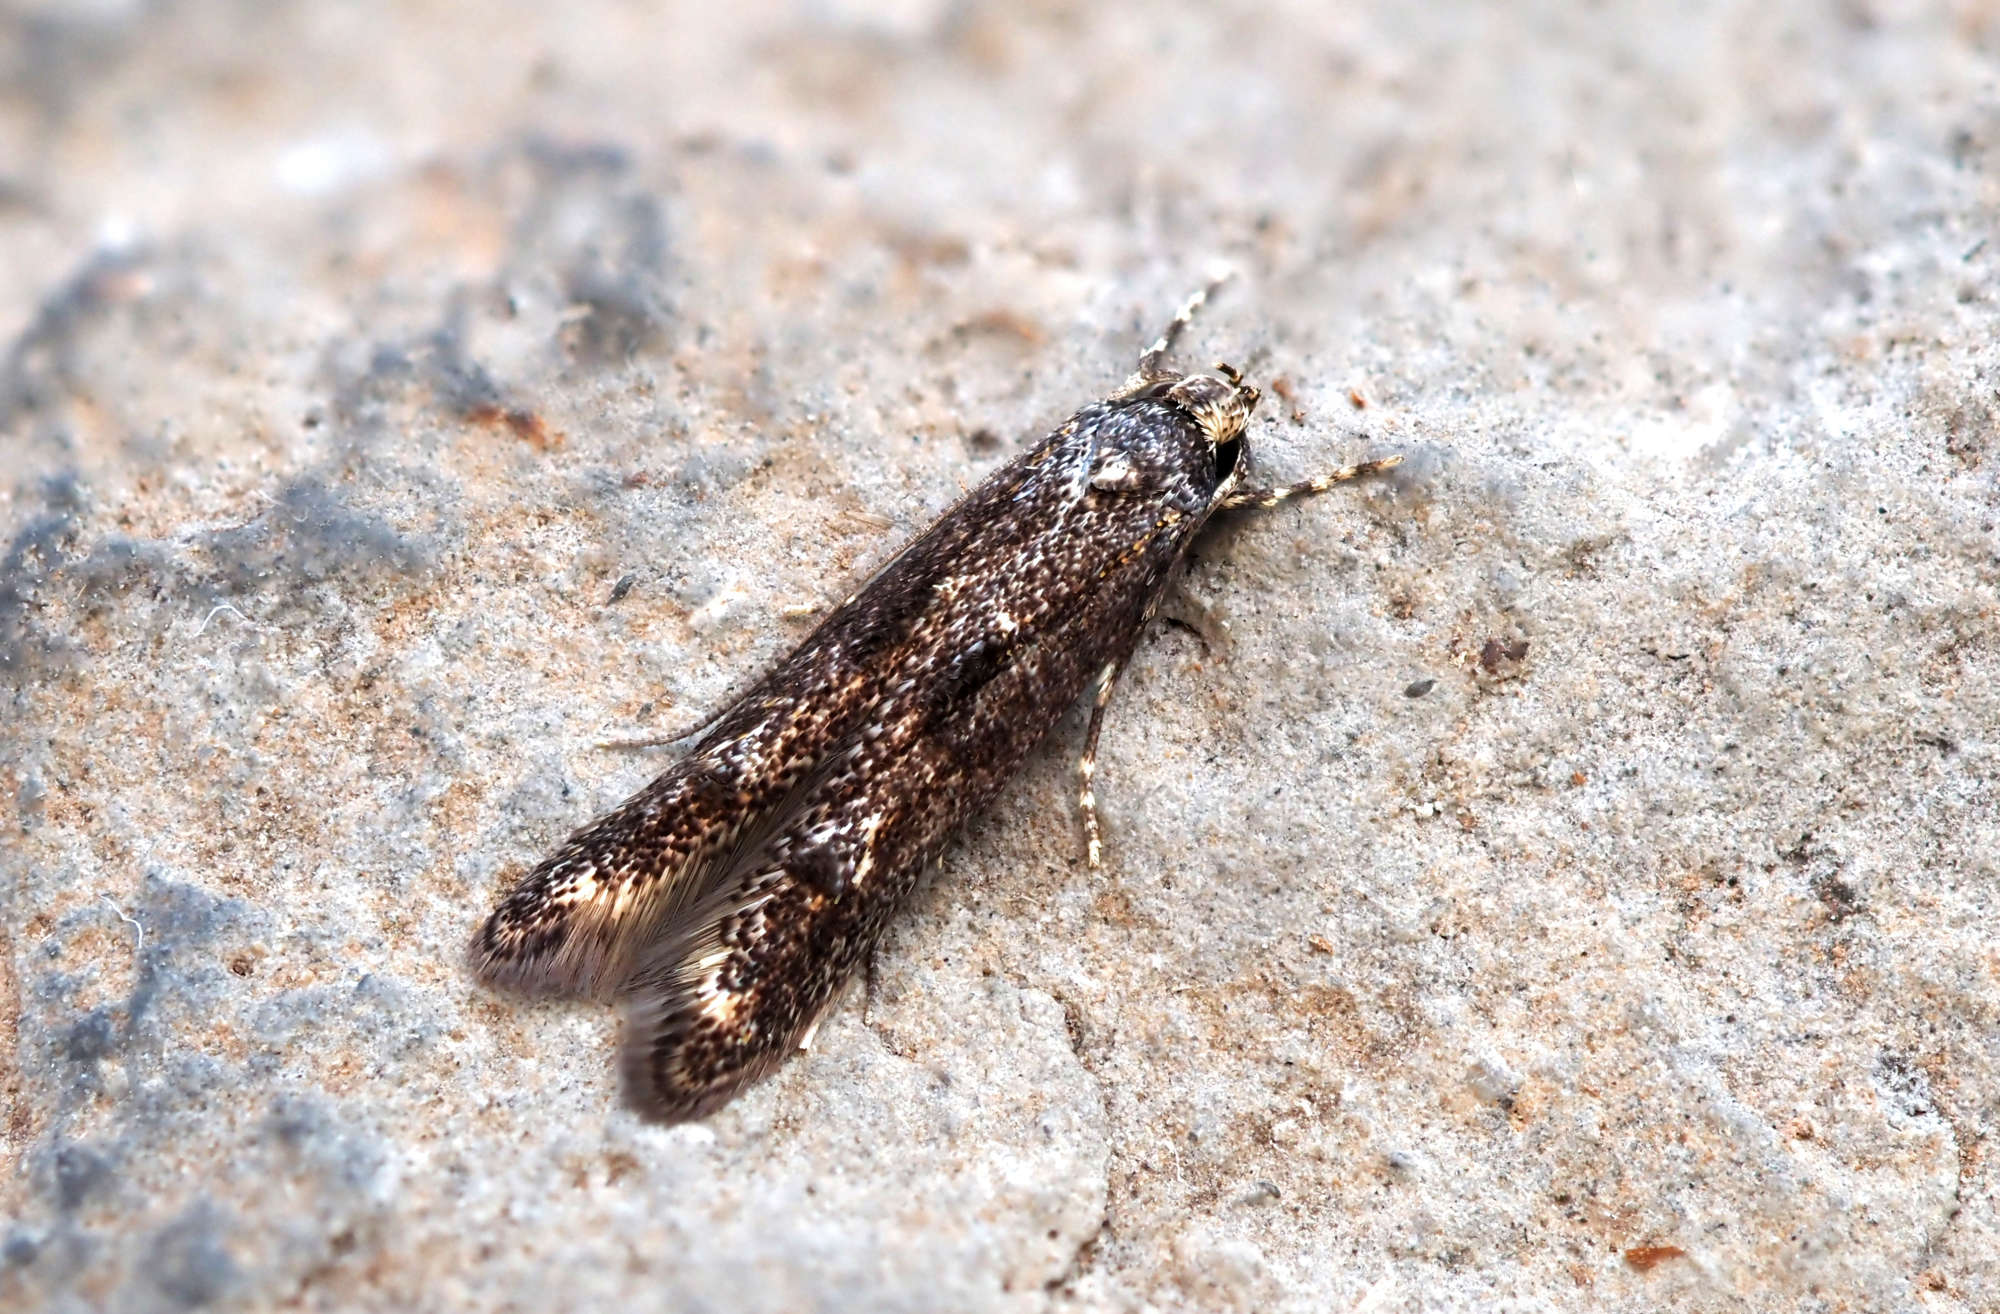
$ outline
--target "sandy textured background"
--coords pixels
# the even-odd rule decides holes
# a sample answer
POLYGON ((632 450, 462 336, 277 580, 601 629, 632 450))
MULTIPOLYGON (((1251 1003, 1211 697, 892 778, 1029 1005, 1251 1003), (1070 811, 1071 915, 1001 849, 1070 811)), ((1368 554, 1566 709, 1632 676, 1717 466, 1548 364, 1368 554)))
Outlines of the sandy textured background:
POLYGON ((1274 6, 893 3, 655 11, 648 5, 97 3, 13 6, 0 26, 0 815, 5 815, 0 1300, 9 1309, 1293 1310, 1988 1311, 2000 1307, 2000 761, 2000 336, 2000 11, 1990 4, 1274 6), (660 1131, 615 1107, 607 1009, 498 1001, 468 984, 458 952, 495 893, 573 827, 658 769, 600 737, 694 723, 955 495, 1110 383, 1215 259, 1244 272, 1190 343, 1278 387, 1253 440, 1277 478, 1388 450, 1412 457, 1398 478, 1223 527, 1205 542, 1182 604, 1216 639, 1169 625, 1142 647, 1105 734, 1108 873, 1082 870, 1066 723, 999 807, 976 823, 806 1057, 702 1127, 660 1131))

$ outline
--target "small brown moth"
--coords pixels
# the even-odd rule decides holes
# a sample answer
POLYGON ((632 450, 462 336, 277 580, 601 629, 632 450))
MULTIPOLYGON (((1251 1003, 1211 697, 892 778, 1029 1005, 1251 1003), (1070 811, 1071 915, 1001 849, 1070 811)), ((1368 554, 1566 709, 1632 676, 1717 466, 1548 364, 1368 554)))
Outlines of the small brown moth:
POLYGON ((1191 298, 1116 393, 1079 410, 1038 446, 984 480, 835 609, 793 653, 702 730, 687 754, 630 799, 574 835, 523 879, 484 923, 473 944, 474 970, 491 986, 625 1001, 621 1067, 630 1102, 647 1117, 674 1122, 709 1114, 798 1048, 961 822, 995 796, 1034 746, 1094 681, 1097 689, 1081 761, 1081 808, 1090 866, 1102 862, 1091 776, 1103 715, 1117 677, 1205 521, 1217 511, 1274 505, 1399 463, 1399 457, 1363 462, 1290 487, 1242 489, 1250 458, 1243 432, 1260 395, 1232 366, 1186 375, 1165 364, 1171 345, 1216 284, 1191 298))

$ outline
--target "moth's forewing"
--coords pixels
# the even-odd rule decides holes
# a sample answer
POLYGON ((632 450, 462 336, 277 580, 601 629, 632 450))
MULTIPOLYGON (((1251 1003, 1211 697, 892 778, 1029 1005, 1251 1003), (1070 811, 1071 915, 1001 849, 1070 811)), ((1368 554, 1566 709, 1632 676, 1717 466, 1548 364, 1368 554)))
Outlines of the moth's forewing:
POLYGON ((485 980, 518 988, 622 995, 629 999, 621 1069, 630 1100, 648 1116, 672 1121, 704 1115, 791 1053, 908 897, 923 870, 966 816, 988 801, 1093 679, 1126 654, 1236 464, 1239 446, 1217 451, 1219 422, 1234 445, 1247 409, 1223 381, 1194 376, 1176 393, 1167 380, 1083 409, 1032 452, 996 472, 898 555, 715 724, 682 762, 550 856, 495 911, 475 942, 475 964, 485 980))
POLYGON ((671 930, 632 976, 621 1069, 628 1098, 647 1115, 668 1120, 702 1116, 790 1055, 914 889, 922 871, 969 813, 984 805, 1106 665, 1128 653, 1150 605, 1183 555, 1206 507, 1213 467, 1206 440, 1186 417, 1154 401, 1088 408, 1030 457, 992 477, 991 514, 971 532, 955 525, 950 556, 909 553, 910 569, 927 579, 884 696, 848 728, 852 767, 833 774, 767 847, 774 861, 744 874, 712 918, 671 930), (1114 458, 1112 487, 1096 487, 1091 476, 1114 458))

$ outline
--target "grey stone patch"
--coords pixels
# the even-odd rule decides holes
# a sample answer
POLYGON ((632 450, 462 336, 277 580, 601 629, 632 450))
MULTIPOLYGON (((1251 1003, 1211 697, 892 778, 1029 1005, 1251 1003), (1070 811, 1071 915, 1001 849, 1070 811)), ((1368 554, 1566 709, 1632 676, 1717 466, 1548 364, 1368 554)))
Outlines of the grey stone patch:
POLYGON ((283 1154, 295 1160, 313 1179, 333 1184, 357 1200, 366 1198, 378 1189, 388 1165, 388 1148, 383 1141, 338 1111, 332 1102, 308 1090, 280 1094, 274 1101, 262 1130, 283 1154))
POLYGON ((242 526, 201 531, 185 542, 163 542, 102 533, 74 475, 45 481, 47 511, 16 531, 0 564, 0 678, 19 684, 48 677, 79 659, 73 632, 78 621, 123 611, 132 615, 155 615, 163 598, 174 597, 210 610, 224 600, 261 595, 286 608, 317 609, 314 591, 333 582, 373 584, 383 580, 418 581, 434 560, 438 545, 431 536, 402 532, 379 514, 356 507, 318 475, 307 475, 285 486, 267 509, 242 526))
POLYGON ((761 445, 727 445, 697 450, 688 456, 674 473, 670 484, 678 489, 711 494, 722 492, 741 482, 770 462, 761 445))
MULTIPOLYGON (((376 1061, 392 1081, 401 1057, 423 1056, 439 1039, 430 1010, 395 982, 366 974, 347 985, 266 993, 228 968, 229 957, 269 944, 276 926, 265 911, 176 882, 150 878, 132 911, 145 941, 133 986, 120 1003, 91 1008, 53 1033, 45 1062, 26 1065, 25 1074, 56 1116, 26 1157, 39 1193, 11 1235, 6 1259, 19 1281, 60 1309, 83 1287, 117 1286, 116 1308, 204 1308, 248 1290, 273 1291, 339 1264, 374 1223, 388 1157, 379 1131, 295 1077, 307 1056, 333 1057, 392 1032, 400 1036, 376 1061), (178 1046, 175 1035, 204 1036, 222 1026, 254 1042, 241 1063, 178 1046), (217 1140, 228 1147, 223 1166, 197 1180, 160 1170, 217 1140), (129 1226, 176 1197, 185 1201, 168 1221, 147 1232, 129 1226), (70 1140, 64 1128, 89 1116, 91 1140, 70 1140)), ((53 1013, 86 982, 44 975, 36 992, 53 1013)), ((51 941, 95 925, 89 906, 60 920, 51 941)))
POLYGON ((16 679, 64 649, 60 639, 35 624, 34 614, 51 577, 60 571, 74 543, 86 502, 78 474, 72 471, 45 478, 32 497, 41 507, 10 537, 4 557, 0 557, 0 678, 16 679))
MULTIPOLYGON (((473 298, 462 287, 450 298, 445 321, 428 339, 425 373, 432 383, 439 401, 462 414, 500 407, 507 401, 502 389, 482 364, 470 357, 467 339, 473 298)), ((378 348, 377 359, 381 359, 382 349, 378 348)))
POLYGON ((399 531, 379 515, 353 507, 317 477, 304 478, 281 490, 273 507, 246 526, 204 534, 197 547, 209 565, 207 576, 226 594, 268 590, 274 583, 296 587, 316 585, 332 578, 365 578, 374 573, 409 574, 422 569, 428 555, 422 542, 399 531))
POLYGON ((57 1209, 65 1213, 72 1212, 87 1201, 98 1188, 104 1185, 112 1170, 112 1165, 104 1156, 83 1145, 72 1144, 59 1148, 53 1156, 53 1193, 57 1209))
POLYGON ((111 75, 135 50, 141 50, 154 6, 132 5, 76 9, 65 7, 24 10, 8 17, 12 37, 1 65, 10 76, 9 80, 24 89, 40 114, 52 120, 66 116, 80 100, 80 87, 92 85, 111 75))
POLYGON ((660 195, 635 179, 625 149, 613 143, 571 145, 531 137, 522 152, 541 175, 529 205, 517 222, 507 281, 559 293, 565 304, 583 312, 570 320, 560 335, 561 344, 585 365, 615 364, 660 345, 673 317, 670 284, 673 275, 669 223, 660 195))
POLYGON ((266 998, 245 1016, 247 1028, 262 1046, 250 1062, 276 1076, 288 1061, 301 1054, 364 1045, 374 1046, 384 1075, 394 1075, 403 1061, 419 1057, 437 1042, 442 1031, 432 1008, 415 1006, 405 990, 395 982, 370 973, 349 984, 282 991, 266 998))
POLYGON ((34 1263, 41 1253, 41 1245, 27 1229, 17 1227, 10 1229, 4 1242, 0 1242, 0 1261, 11 1267, 22 1268, 34 1263))
MULTIPOLYGON (((41 1009, 23 1019, 22 1054, 40 1053, 38 1061, 23 1064, 30 1079, 53 1082, 68 1109, 102 1092, 101 1069, 106 1059, 135 1057, 150 1062, 192 1062, 165 1043, 170 1029, 226 1003, 228 974, 220 965, 205 961, 204 950, 227 931, 241 931, 255 915, 239 901, 219 900, 188 884, 147 878, 141 901, 132 913, 143 933, 130 990, 123 999, 74 1012, 64 1006, 88 986, 96 972, 29 972, 29 990, 41 1009)), ((126 931, 102 903, 83 906, 59 920, 37 948, 50 961, 63 954, 65 941, 87 929, 101 932, 109 919, 121 934, 126 931)), ((58 1158, 67 1151, 60 1144, 49 1147, 58 1158)))
POLYGON ((185 3, 39 10, 3 31, 0 356, 2 791, 16 802, 0 869, 9 1172, 0 1182, 0 1307, 25 1310, 578 1306, 778 1309, 1771 1311, 1823 1304, 1970 1314, 2000 1307, 1991 933, 1995 921, 1994 298, 1989 182, 2000 170, 1984 29, 1941 10, 1293 6, 1277 41, 1200 6, 726 8, 692 28, 663 9, 374 7, 332 24, 314 7, 185 3), (600 731, 698 720, 940 506, 1112 383, 1214 258, 1239 269, 1186 345, 1271 379, 1255 452, 1274 479, 1396 450, 1393 475, 1218 532, 1193 582, 1230 640, 1153 635, 1117 694, 1099 761, 1110 866, 1079 870, 1072 718, 963 840, 811 1051, 699 1128, 641 1127, 617 1105, 614 1010, 477 992, 460 957, 492 887, 657 766, 584 746, 600 731))
POLYGON ((438 326, 404 340, 348 341, 328 348, 321 371, 328 390, 328 412, 338 424, 338 439, 359 449, 376 449, 393 442, 413 402, 426 402, 438 412, 442 423, 456 426, 477 421, 483 415, 497 422, 508 408, 518 404, 484 364, 472 356, 470 340, 476 306, 484 300, 462 284, 449 294, 438 326))
POLYGON ((148 264, 148 252, 127 248, 112 248, 93 253, 76 272, 41 301, 33 318, 9 346, 0 364, 0 432, 6 432, 74 394, 85 368, 77 349, 77 338, 88 332, 96 321, 127 300, 113 292, 120 282, 148 264))
POLYGON ((213 1306, 240 1283, 243 1274, 224 1246, 234 1220, 215 1203, 202 1198, 154 1234, 149 1241, 140 1281, 163 1297, 171 1308, 191 1310, 213 1306))

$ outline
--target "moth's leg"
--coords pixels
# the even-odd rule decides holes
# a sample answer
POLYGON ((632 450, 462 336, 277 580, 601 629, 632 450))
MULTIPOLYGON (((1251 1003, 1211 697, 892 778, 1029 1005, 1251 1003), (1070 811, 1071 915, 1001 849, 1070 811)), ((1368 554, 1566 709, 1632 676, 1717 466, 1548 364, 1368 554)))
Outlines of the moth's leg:
POLYGON ((637 735, 603 738, 595 741, 593 747, 599 750, 630 750, 670 746, 689 746, 714 727, 724 714, 734 708, 726 707, 697 723, 679 730, 666 730, 637 735))
POLYGON ((690 740, 694 732, 687 731, 675 733, 657 733, 625 737, 603 738, 593 742, 592 747, 598 750, 620 751, 672 746, 685 743, 690 740))
POLYGON ((1399 455, 1342 467, 1323 475, 1284 487, 1244 490, 1239 490, 1226 495, 1219 503, 1217 509, 1228 510, 1246 507, 1269 509, 1293 497, 1324 492, 1339 484, 1366 475, 1389 469, 1401 463, 1403 458, 1399 455))
POLYGON ((1100 677, 1087 732, 1085 745, 1079 761, 1080 794, 1079 801, 1086 841, 1087 860, 1090 868, 1096 870, 1102 867, 1102 844, 1093 786, 1096 753, 1103 720, 1117 680, 1127 659, 1123 655, 1106 665, 1100 677))

